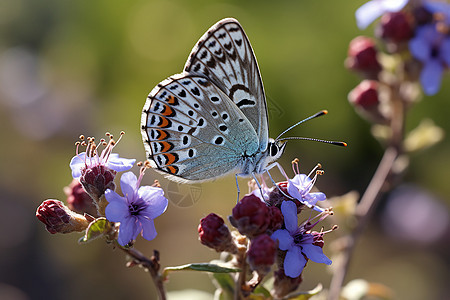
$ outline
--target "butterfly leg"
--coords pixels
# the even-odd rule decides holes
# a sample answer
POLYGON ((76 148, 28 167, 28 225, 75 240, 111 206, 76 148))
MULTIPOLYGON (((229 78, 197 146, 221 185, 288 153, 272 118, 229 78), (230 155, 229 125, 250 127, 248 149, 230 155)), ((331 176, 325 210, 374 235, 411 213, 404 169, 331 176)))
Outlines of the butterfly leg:
POLYGON ((237 190, 237 201, 235 202, 239 202, 240 190, 238 182, 238 178, 239 176, 243 176, 246 174, 235 174, 235 178, 237 190))
MULTIPOLYGON (((255 182, 257 185, 261 194, 261 198, 265 201, 266 201, 265 196, 264 198, 263 188, 261 184, 259 182, 256 176, 256 173, 254 172, 252 172, 252 176, 255 181, 255 182)), ((264 178, 262 178, 262 182, 265 188, 266 187, 267 189, 267 186, 264 181, 264 178)))
POLYGON ((286 174, 284 170, 278 162, 275 162, 266 167, 263 172, 267 173, 273 185, 277 187, 280 192, 286 197, 290 199, 294 199, 292 197, 288 195, 280 189, 272 177, 269 171, 270 170, 276 166, 284 177, 285 177, 287 181, 289 179, 286 174))

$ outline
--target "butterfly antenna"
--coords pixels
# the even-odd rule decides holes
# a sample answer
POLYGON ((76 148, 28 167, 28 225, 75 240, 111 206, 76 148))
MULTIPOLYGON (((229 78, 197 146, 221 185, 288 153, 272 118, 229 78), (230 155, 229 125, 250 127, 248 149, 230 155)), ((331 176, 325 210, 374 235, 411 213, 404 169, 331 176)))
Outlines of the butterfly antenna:
POLYGON ((347 143, 340 141, 333 141, 318 139, 314 138, 298 137, 285 137, 287 138, 277 139, 277 141, 290 140, 305 140, 319 142, 335 145, 340 146, 346 147, 347 145, 347 143))
MULTIPOLYGON (((303 123, 310 120, 327 114, 329 112, 326 110, 322 110, 307 118, 302 120, 291 126, 282 132, 275 140, 278 141, 281 136, 290 130, 303 123)), ((307 139, 305 138, 300 138, 303 139, 307 139)), ((315 140, 313 139, 308 139, 311 140, 315 140)), ((283 140, 285 140, 284 138, 283 140)))

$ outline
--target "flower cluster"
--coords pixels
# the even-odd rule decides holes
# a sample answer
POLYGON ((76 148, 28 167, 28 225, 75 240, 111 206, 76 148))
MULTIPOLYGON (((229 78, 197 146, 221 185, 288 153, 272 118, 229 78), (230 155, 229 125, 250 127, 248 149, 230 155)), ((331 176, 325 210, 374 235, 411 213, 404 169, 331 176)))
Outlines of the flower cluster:
POLYGON ((419 84, 426 95, 434 95, 439 91, 443 75, 450 65, 450 4, 438 1, 424 0, 415 1, 401 0, 372 0, 361 6, 356 12, 356 19, 359 29, 365 29, 374 21, 379 18, 375 31, 376 40, 365 36, 358 36, 350 42, 347 58, 345 62, 346 67, 358 73, 363 77, 363 81, 349 94, 349 101, 362 116, 378 124, 389 123, 395 114, 393 106, 395 101, 403 101, 407 107, 419 97, 415 85, 419 84))
POLYGON ((215 214, 211 214, 201 220, 198 230, 201 243, 219 252, 225 251, 236 256, 235 262, 237 266, 244 269, 248 268, 254 273, 254 277, 247 282, 247 289, 252 290, 270 271, 274 265, 279 269, 274 272, 275 279, 284 283, 275 286, 272 292, 277 297, 282 297, 296 289, 301 282, 301 274, 308 260, 329 265, 332 261, 322 252, 324 231, 316 232, 312 230, 317 223, 331 214, 330 210, 317 206, 317 202, 327 199, 324 193, 312 191, 318 175, 324 174, 319 163, 308 175, 299 173, 298 160, 293 160, 293 167, 295 174, 294 178, 279 183, 274 187, 270 189, 265 186, 255 187, 251 193, 243 197, 232 210, 232 214, 229 218, 230 223, 236 228, 239 233, 231 233, 221 217, 215 214), (320 213, 312 218, 311 212, 299 226, 298 224, 298 214, 307 209, 312 209, 320 213))
POLYGON ((115 238, 121 246, 130 245, 140 233, 147 241, 156 238, 156 231, 153 220, 164 212, 168 205, 168 200, 164 197, 164 193, 157 183, 152 186, 139 186, 142 178, 149 164, 145 163, 141 169, 139 179, 131 172, 124 173, 120 180, 123 197, 116 193, 114 180, 118 172, 127 171, 132 168, 136 160, 132 159, 121 158, 118 154, 112 152, 119 139, 116 143, 111 134, 107 134, 109 141, 103 140, 97 145, 94 138, 79 137, 83 141, 75 143, 77 147, 76 154, 71 160, 69 165, 72 171, 73 180, 71 184, 64 189, 67 196, 68 207, 58 200, 46 200, 37 208, 36 217, 45 224, 47 229, 51 233, 66 233, 86 230, 85 238, 87 242, 91 236, 104 235, 108 241, 115 238), (79 152, 80 145, 86 147, 86 152, 79 152), (103 150, 99 152, 99 146, 104 146, 103 150), (90 230, 96 231, 94 235, 90 230), (112 223, 103 222, 106 220, 112 223))

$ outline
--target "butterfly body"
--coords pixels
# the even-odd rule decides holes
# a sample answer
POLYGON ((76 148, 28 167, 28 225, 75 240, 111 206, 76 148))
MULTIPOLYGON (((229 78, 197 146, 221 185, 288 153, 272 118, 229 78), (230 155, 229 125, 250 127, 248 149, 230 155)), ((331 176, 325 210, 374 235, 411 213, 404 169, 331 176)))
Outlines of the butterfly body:
POLYGON ((146 152, 154 168, 166 175, 169 179, 181 182, 196 182, 210 180, 232 173, 243 176, 263 173, 271 162, 279 158, 284 150, 285 144, 268 138, 268 120, 265 96, 259 69, 249 40, 237 20, 229 18, 218 22, 200 39, 192 51, 182 73, 174 75, 158 84, 150 93, 144 106, 141 122, 141 129, 146 152))

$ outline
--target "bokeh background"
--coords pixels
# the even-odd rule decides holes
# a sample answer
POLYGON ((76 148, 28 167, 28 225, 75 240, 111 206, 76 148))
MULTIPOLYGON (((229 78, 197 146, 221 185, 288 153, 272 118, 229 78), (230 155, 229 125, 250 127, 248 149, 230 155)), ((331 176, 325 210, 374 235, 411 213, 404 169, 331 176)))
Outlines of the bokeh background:
MULTIPOLYGON (((289 171, 292 158, 300 157, 302 171, 308 172, 317 162, 322 163, 326 174, 320 177, 317 186, 331 198, 354 190, 363 193, 382 155, 382 146, 370 135, 370 125, 356 114, 347 101, 347 94, 360 80, 343 67, 349 41, 359 34, 372 35, 373 26, 361 33, 355 25, 354 12, 365 0, 330 1, 324 0, 235 1, 131 0, 127 1, 5 0, 0 2, 0 123, 2 144, 0 154, 0 299, 154 299, 154 290, 149 275, 137 268, 126 269, 123 253, 100 241, 81 246, 76 243, 81 234, 51 235, 35 217, 35 210, 42 201, 49 198, 65 200, 63 189, 72 180, 68 163, 75 152, 74 143, 80 134, 101 138, 107 130, 116 135, 122 130, 127 133, 116 149, 123 157, 145 159, 139 128, 142 108, 147 95, 156 84, 170 75, 180 72, 194 44, 212 24, 225 17, 235 17, 241 22, 251 41, 258 60, 266 91, 270 113, 270 133, 273 138, 290 125, 322 109, 329 109, 329 115, 296 128, 290 135, 342 140, 350 144, 346 149, 312 142, 290 142, 280 162, 289 171)), ((440 144, 413 157, 403 185, 394 196, 384 198, 375 218, 366 231, 356 251, 348 279, 361 278, 387 285, 393 290, 395 299, 449 299, 449 248, 450 140, 446 138, 440 144)), ((227 217, 236 201, 236 190, 233 176, 195 186, 171 184, 150 170, 145 179, 148 184, 158 178, 171 199, 167 212, 156 220, 158 237, 150 242, 138 238, 136 247, 150 256, 154 248, 160 250, 162 267, 195 262, 207 262, 218 255, 198 242, 197 229, 199 220, 211 212, 227 217)), ((406 127, 411 130, 424 118, 429 118, 449 132, 450 76, 446 75, 438 95, 425 97, 409 112, 406 127)), ((192 288, 212 292, 214 288, 206 274, 176 273, 171 276, 166 288, 171 291, 192 288)), ((327 287, 331 278, 328 266, 310 263, 304 273, 303 290, 309 289, 321 282, 327 287)), ((328 243, 339 233, 330 233, 325 239, 328 243)), ((246 180, 241 178, 240 185, 245 190, 246 180)), ((331 250, 326 246, 324 252, 331 256, 331 250)))

